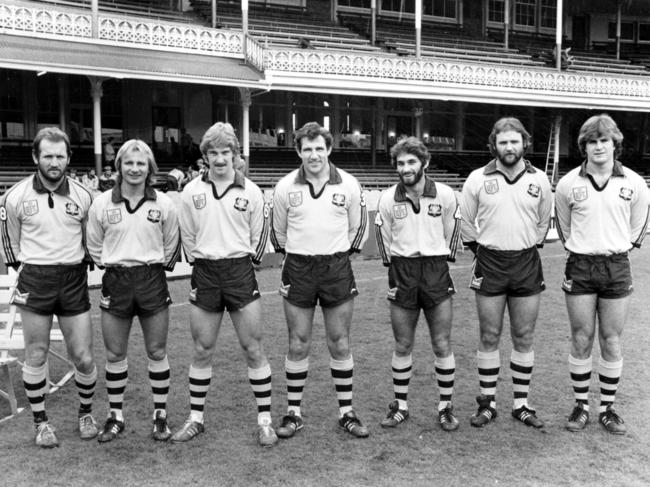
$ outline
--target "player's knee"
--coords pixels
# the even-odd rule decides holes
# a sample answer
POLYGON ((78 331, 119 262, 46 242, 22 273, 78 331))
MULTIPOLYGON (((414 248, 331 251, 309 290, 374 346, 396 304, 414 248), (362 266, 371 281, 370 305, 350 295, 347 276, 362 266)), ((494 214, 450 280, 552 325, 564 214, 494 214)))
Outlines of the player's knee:
POLYGON ((309 351, 310 345, 310 341, 301 337, 297 337, 295 336, 290 338, 289 345, 289 353, 290 357, 294 360, 301 360, 307 357, 309 351))
POLYGON ((243 349, 248 365, 254 368, 258 368, 265 360, 264 353, 260 342, 252 342, 243 347, 243 349))
POLYGON ((482 344, 485 349, 493 349, 499 346, 500 335, 497 333, 489 331, 482 331, 480 335, 480 339, 482 344))
POLYGON ((342 337, 333 338, 328 340, 328 346, 330 353, 332 357, 338 360, 342 360, 350 355, 349 346, 349 341, 347 336, 340 336, 342 337))
POLYGON ((95 365, 94 358, 90 350, 83 350, 75 354, 72 358, 73 363, 76 369, 83 373, 87 373, 93 369, 95 365))
POLYGON ((412 352, 413 348, 413 341, 409 340, 398 339, 395 343, 395 351, 397 355, 404 356, 408 355, 412 352))
POLYGON ((48 352, 46 346, 32 346, 25 350, 25 363, 32 367, 42 367, 46 363, 47 359, 47 354, 48 352))
POLYGON ((163 360, 166 356, 167 354, 166 347, 162 346, 154 348, 153 348, 149 350, 148 351, 147 355, 149 359, 155 361, 159 361, 163 360))
POLYGON ((451 353, 451 345, 450 341, 448 337, 439 337, 432 340, 432 345, 434 353, 438 357, 448 357, 451 353))
POLYGON ((607 360, 619 360, 621 353, 620 340, 618 336, 614 335, 614 336, 605 337, 600 340, 601 349, 601 353, 603 357, 607 360))
POLYGON ((215 352, 215 347, 205 347, 200 344, 195 344, 194 355, 194 364, 201 367, 205 367, 209 366, 212 362, 213 357, 215 352))

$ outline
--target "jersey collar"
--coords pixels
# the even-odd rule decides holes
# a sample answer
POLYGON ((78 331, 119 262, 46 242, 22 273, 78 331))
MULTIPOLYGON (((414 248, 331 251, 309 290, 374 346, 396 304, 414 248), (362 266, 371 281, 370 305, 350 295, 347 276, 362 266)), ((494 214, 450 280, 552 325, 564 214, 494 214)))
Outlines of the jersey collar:
MULTIPOLYGON (((342 178, 339 171, 335 165, 329 160, 330 175, 327 183, 332 184, 342 184, 342 178)), ((308 182, 305 173, 304 167, 301 165, 295 178, 295 182, 301 184, 307 184, 308 182)))
MULTIPOLYGON (((116 204, 122 202, 128 202, 123 196, 121 192, 121 184, 116 184, 111 191, 111 199, 112 203, 116 204)), ((155 190, 150 186, 146 184, 145 189, 144 198, 141 200, 144 201, 149 200, 156 201, 157 197, 155 190)))
MULTIPOLYGON (((238 169, 234 169, 235 174, 233 184, 232 182, 231 186, 238 186, 245 189, 245 177, 243 173, 238 169)), ((201 177, 202 181, 207 183, 211 182, 209 176, 209 169, 203 173, 201 177)))
MULTIPOLYGON (((488 175, 492 174, 499 173, 507 177, 498 167, 496 157, 486 165, 484 169, 484 175, 488 175)), ((516 178, 519 178, 524 172, 535 173, 536 171, 533 165, 529 161, 524 159, 524 168, 520 174, 518 174, 516 178)))
POLYGON ((70 193, 68 178, 67 176, 64 177, 62 183, 53 191, 51 191, 44 186, 37 172, 33 178, 33 189, 38 193, 48 193, 52 192, 62 196, 69 195, 70 193))
MULTIPOLYGON (((617 160, 615 160, 613 165, 611 177, 624 177, 624 173, 623 166, 621 162, 617 160)), ((580 167, 579 176, 584 177, 588 175, 586 167, 587 167, 587 162, 588 161, 584 160, 580 167)))
MULTIPOLYGON (((423 192, 422 197, 436 198, 437 192, 434 180, 425 175, 425 184, 423 192)), ((398 183, 396 188, 394 197, 394 201, 399 202, 410 201, 406 194, 406 189, 402 182, 398 183)))

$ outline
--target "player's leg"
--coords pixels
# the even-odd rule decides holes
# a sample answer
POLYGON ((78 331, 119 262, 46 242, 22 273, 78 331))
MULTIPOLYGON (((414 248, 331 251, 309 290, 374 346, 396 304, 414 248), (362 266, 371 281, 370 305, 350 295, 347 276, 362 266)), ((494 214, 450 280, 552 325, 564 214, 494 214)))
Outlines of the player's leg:
POLYGON ((311 343, 314 308, 301 307, 291 303, 287 298, 282 301, 288 330, 289 348, 285 361, 285 371, 287 383, 287 393, 288 405, 287 414, 282 418, 281 423, 276 430, 279 437, 286 438, 292 437, 304 424, 301 415, 301 403, 309 366, 308 357, 311 343))
POLYGON ((258 426, 257 433, 258 443, 262 446, 269 447, 274 445, 277 441, 277 436, 271 425, 272 421, 271 416, 272 381, 271 368, 263 349, 262 342, 262 315, 261 300, 257 299, 235 311, 231 311, 230 315, 236 330, 240 344, 244 353, 248 367, 248 377, 254 394, 257 407, 257 420, 258 426))
POLYGON ((52 322, 52 316, 42 315, 21 307, 20 311, 22 318, 23 332, 25 347, 25 362, 22 373, 25 392, 31 408, 36 432, 35 442, 38 446, 49 448, 58 446, 58 441, 54 433, 54 428, 50 426, 45 409, 45 395, 48 389, 47 376, 47 356, 49 348, 49 341, 52 322))
POLYGON ((573 294, 565 293, 565 296, 571 331, 571 346, 569 358, 569 368, 575 401, 574 407, 566 424, 566 429, 573 431, 580 431, 586 426, 589 416, 589 407, 588 396, 592 370, 592 358, 591 353, 595 334, 598 299, 596 294, 573 294))
POLYGON ((171 432, 167 423, 167 401, 170 383, 170 368, 167 353, 167 341, 169 321, 169 312, 167 306, 153 314, 145 317, 141 316, 140 321, 148 359, 148 374, 152 392, 154 409, 153 414, 153 422, 152 437, 159 441, 167 441, 171 436, 171 432))
POLYGON ((620 340, 627 317, 629 306, 629 296, 611 299, 598 298, 598 311, 599 339, 601 354, 599 365, 600 398, 599 413, 599 421, 608 432, 615 434, 625 434, 626 428, 623 421, 613 408, 616 393, 622 372, 623 362, 620 340))
POLYGON ((394 427, 406 420, 409 416, 407 399, 409 384, 412 373, 412 353, 416 328, 420 312, 420 309, 408 309, 391 302, 390 309, 391 324, 395 341, 395 345, 391 363, 394 395, 395 399, 389 406, 389 411, 386 417, 380 423, 382 427, 394 427))
POLYGON ((223 311, 209 311, 193 304, 190 307, 190 326, 194 349, 193 360, 189 369, 190 415, 183 425, 171 438, 171 442, 187 442, 204 431, 204 409, 212 375, 212 363, 216 349, 217 338, 223 315, 223 311))
POLYGON ((484 295, 476 292, 476 300, 479 323, 479 347, 477 353, 477 359, 480 393, 477 400, 479 406, 477 412, 469 419, 472 426, 481 427, 492 421, 496 416, 496 389, 500 366, 499 343, 503 325, 503 318, 507 299, 505 294, 493 296, 484 295))
POLYGON ((95 420, 92 415, 92 407, 98 374, 93 355, 93 333, 89 310, 77 315, 59 317, 59 325, 64 336, 68 354, 75 367, 75 381, 80 402, 78 413, 79 425, 79 432, 81 439, 87 440, 96 437, 98 433, 98 428, 95 420))
POLYGON ((458 429, 459 423, 453 412, 452 400, 455 378, 455 358, 451 346, 452 308, 452 298, 448 297, 433 307, 425 309, 424 313, 429 329, 435 360, 434 362, 440 398, 438 406, 438 419, 442 429, 446 431, 453 431, 458 429))
POLYGON ((355 437, 366 437, 370 435, 368 429, 362 425, 352 407, 354 361, 349 346, 349 335, 353 313, 354 303, 352 298, 336 306, 322 306, 326 334, 327 344, 330 355, 330 367, 339 406, 339 425, 355 437))
POLYGON ((513 346, 511 354, 510 365, 513 383, 513 390, 514 398, 512 415, 524 424, 537 428, 541 428, 545 425, 536 415, 536 411, 529 406, 528 397, 534 362, 534 355, 533 346, 535 325, 538 316, 541 293, 522 297, 508 297, 508 309, 510 321, 510 330, 513 346))
POLYGON ((116 439, 124 429, 123 403, 125 391, 128 379, 128 364, 127 357, 128 341, 132 324, 132 318, 118 316, 102 309, 101 321, 104 344, 106 351, 105 377, 109 404, 109 414, 105 424, 98 436, 98 442, 108 442, 116 439))

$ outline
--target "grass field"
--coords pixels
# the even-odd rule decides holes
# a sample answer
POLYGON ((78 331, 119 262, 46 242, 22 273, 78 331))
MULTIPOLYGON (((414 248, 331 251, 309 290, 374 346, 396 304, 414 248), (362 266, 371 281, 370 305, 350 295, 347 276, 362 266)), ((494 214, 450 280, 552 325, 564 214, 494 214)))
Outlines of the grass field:
MULTIPOLYGON (((58 432, 61 448, 43 452, 32 445, 32 415, 27 411, 0 426, 0 485, 92 486, 97 485, 151 486, 177 485, 280 486, 479 486, 500 485, 637 486, 650 485, 649 369, 646 361, 650 345, 647 323, 650 310, 646 298, 650 285, 650 247, 632 252, 636 288, 623 341, 625 364, 616 407, 628 425, 628 434, 620 438, 606 433, 594 418, 584 432, 571 434, 562 428, 573 403, 567 365, 569 331, 561 284, 564 256, 560 243, 548 244, 542 251, 548 289, 543 295, 535 342, 536 362, 530 398, 547 426, 540 433, 511 419, 510 340, 506 333, 501 345, 501 374, 497 394, 498 419, 483 430, 468 425, 478 391, 475 355, 478 333, 473 293, 468 288, 472 255, 466 251, 451 268, 455 283, 453 340, 457 366, 454 406, 462 425, 456 433, 443 433, 436 423, 437 392, 431 348, 426 328, 421 320, 414 353, 414 372, 409 393, 410 419, 396 430, 383 430, 378 426, 392 397, 390 365, 392 341, 386 298, 386 273, 378 260, 355 259, 354 267, 361 295, 356 301, 351 343, 355 361, 354 407, 372 434, 367 440, 354 439, 337 429, 337 406, 329 369, 321 316, 317 313, 309 375, 303 402, 305 429, 271 449, 258 448, 253 437, 256 414, 253 397, 246 375, 246 366, 229 319, 223 322, 206 411, 206 433, 186 445, 158 444, 149 438, 151 399, 140 329, 135 326, 129 353, 130 380, 125 399, 126 431, 119 440, 108 444, 79 441, 75 432, 77 397, 73 383, 47 399, 48 413, 58 432)), ((171 282, 173 300, 169 345, 172 381, 168 412, 174 428, 182 424, 188 413, 187 369, 191 358, 187 297, 189 282, 185 279, 171 282)), ((280 297, 276 293, 280 270, 264 269, 258 273, 265 311, 265 348, 273 369, 273 415, 276 422, 286 409, 284 366, 287 338, 280 297)), ((98 290, 92 291, 99 381, 94 413, 103 422, 107 407, 103 376, 104 355, 99 332, 98 290)), ((598 385, 593 374, 591 409, 596 412, 598 385)), ((14 384, 21 389, 19 372, 14 369, 14 384)), ((27 405, 22 389, 19 402, 27 405)))

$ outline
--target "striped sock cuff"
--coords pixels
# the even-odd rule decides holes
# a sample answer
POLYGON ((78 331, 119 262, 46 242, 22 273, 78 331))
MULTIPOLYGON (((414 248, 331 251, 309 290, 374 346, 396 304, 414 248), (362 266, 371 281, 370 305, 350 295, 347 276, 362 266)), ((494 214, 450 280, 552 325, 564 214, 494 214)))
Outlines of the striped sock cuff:
POLYGON ((148 368, 149 372, 162 372, 169 371, 170 368, 167 354, 160 360, 156 360, 149 358, 148 361, 148 368))
POLYGON ((30 406, 35 418, 38 416, 39 420, 46 420, 45 412, 45 395, 47 388, 47 375, 48 365, 47 362, 39 367, 33 367, 25 364, 22 369, 23 382, 25 390, 30 406))
POLYGON ((309 359, 307 356, 305 359, 298 361, 293 361, 286 357, 285 358, 285 371, 289 373, 299 374, 300 373, 307 372, 309 367, 309 359))
POLYGON ((512 380, 513 383, 514 409, 517 409, 523 406, 529 406, 527 401, 534 364, 534 352, 519 352, 513 349, 511 352, 510 365, 512 380))
POLYGON ((493 401, 496 394, 497 380, 498 380, 500 365, 500 355, 498 349, 492 352, 485 352, 477 351, 478 375, 479 375, 480 389, 481 394, 488 397, 493 401))
POLYGON ((354 363, 352 355, 348 359, 338 360, 330 357, 330 365, 331 373, 335 387, 337 399, 339 404, 339 412, 340 418, 352 409, 353 381, 353 373, 354 363))
POLYGON ((440 402, 438 406, 439 410, 445 409, 452 399, 455 380, 455 357, 452 352, 449 356, 443 357, 435 356, 434 364, 440 397, 440 402))
POLYGON ((212 374, 212 367, 202 368, 197 368, 193 365, 190 365, 189 374, 190 408, 193 415, 196 413, 196 418, 201 418, 195 420, 203 422, 203 412, 207 394, 210 385, 212 374))
POLYGON ((156 360, 149 358, 148 363, 148 370, 154 405, 154 416, 156 411, 166 411, 170 380, 170 369, 167 354, 160 360, 156 360))
POLYGON ((593 366, 593 361, 591 355, 585 359, 579 359, 569 354, 568 360, 570 376, 576 402, 580 403, 588 407, 588 396, 593 366))
POLYGON ((271 401, 272 391, 272 374, 270 365, 268 362, 263 366, 256 369, 248 367, 248 376, 255 398, 258 410, 258 423, 270 422, 271 401))
POLYGON ((619 383, 622 371, 623 363, 623 359, 613 362, 606 361, 601 355, 599 362, 599 368, 600 400, 600 411, 603 412, 607 406, 613 404, 615 401, 615 397, 619 383))
POLYGON ((94 366, 92 371, 88 374, 84 374, 75 368, 75 384, 77 388, 80 401, 80 413, 91 413, 92 399, 94 395, 98 374, 96 366, 94 366))

